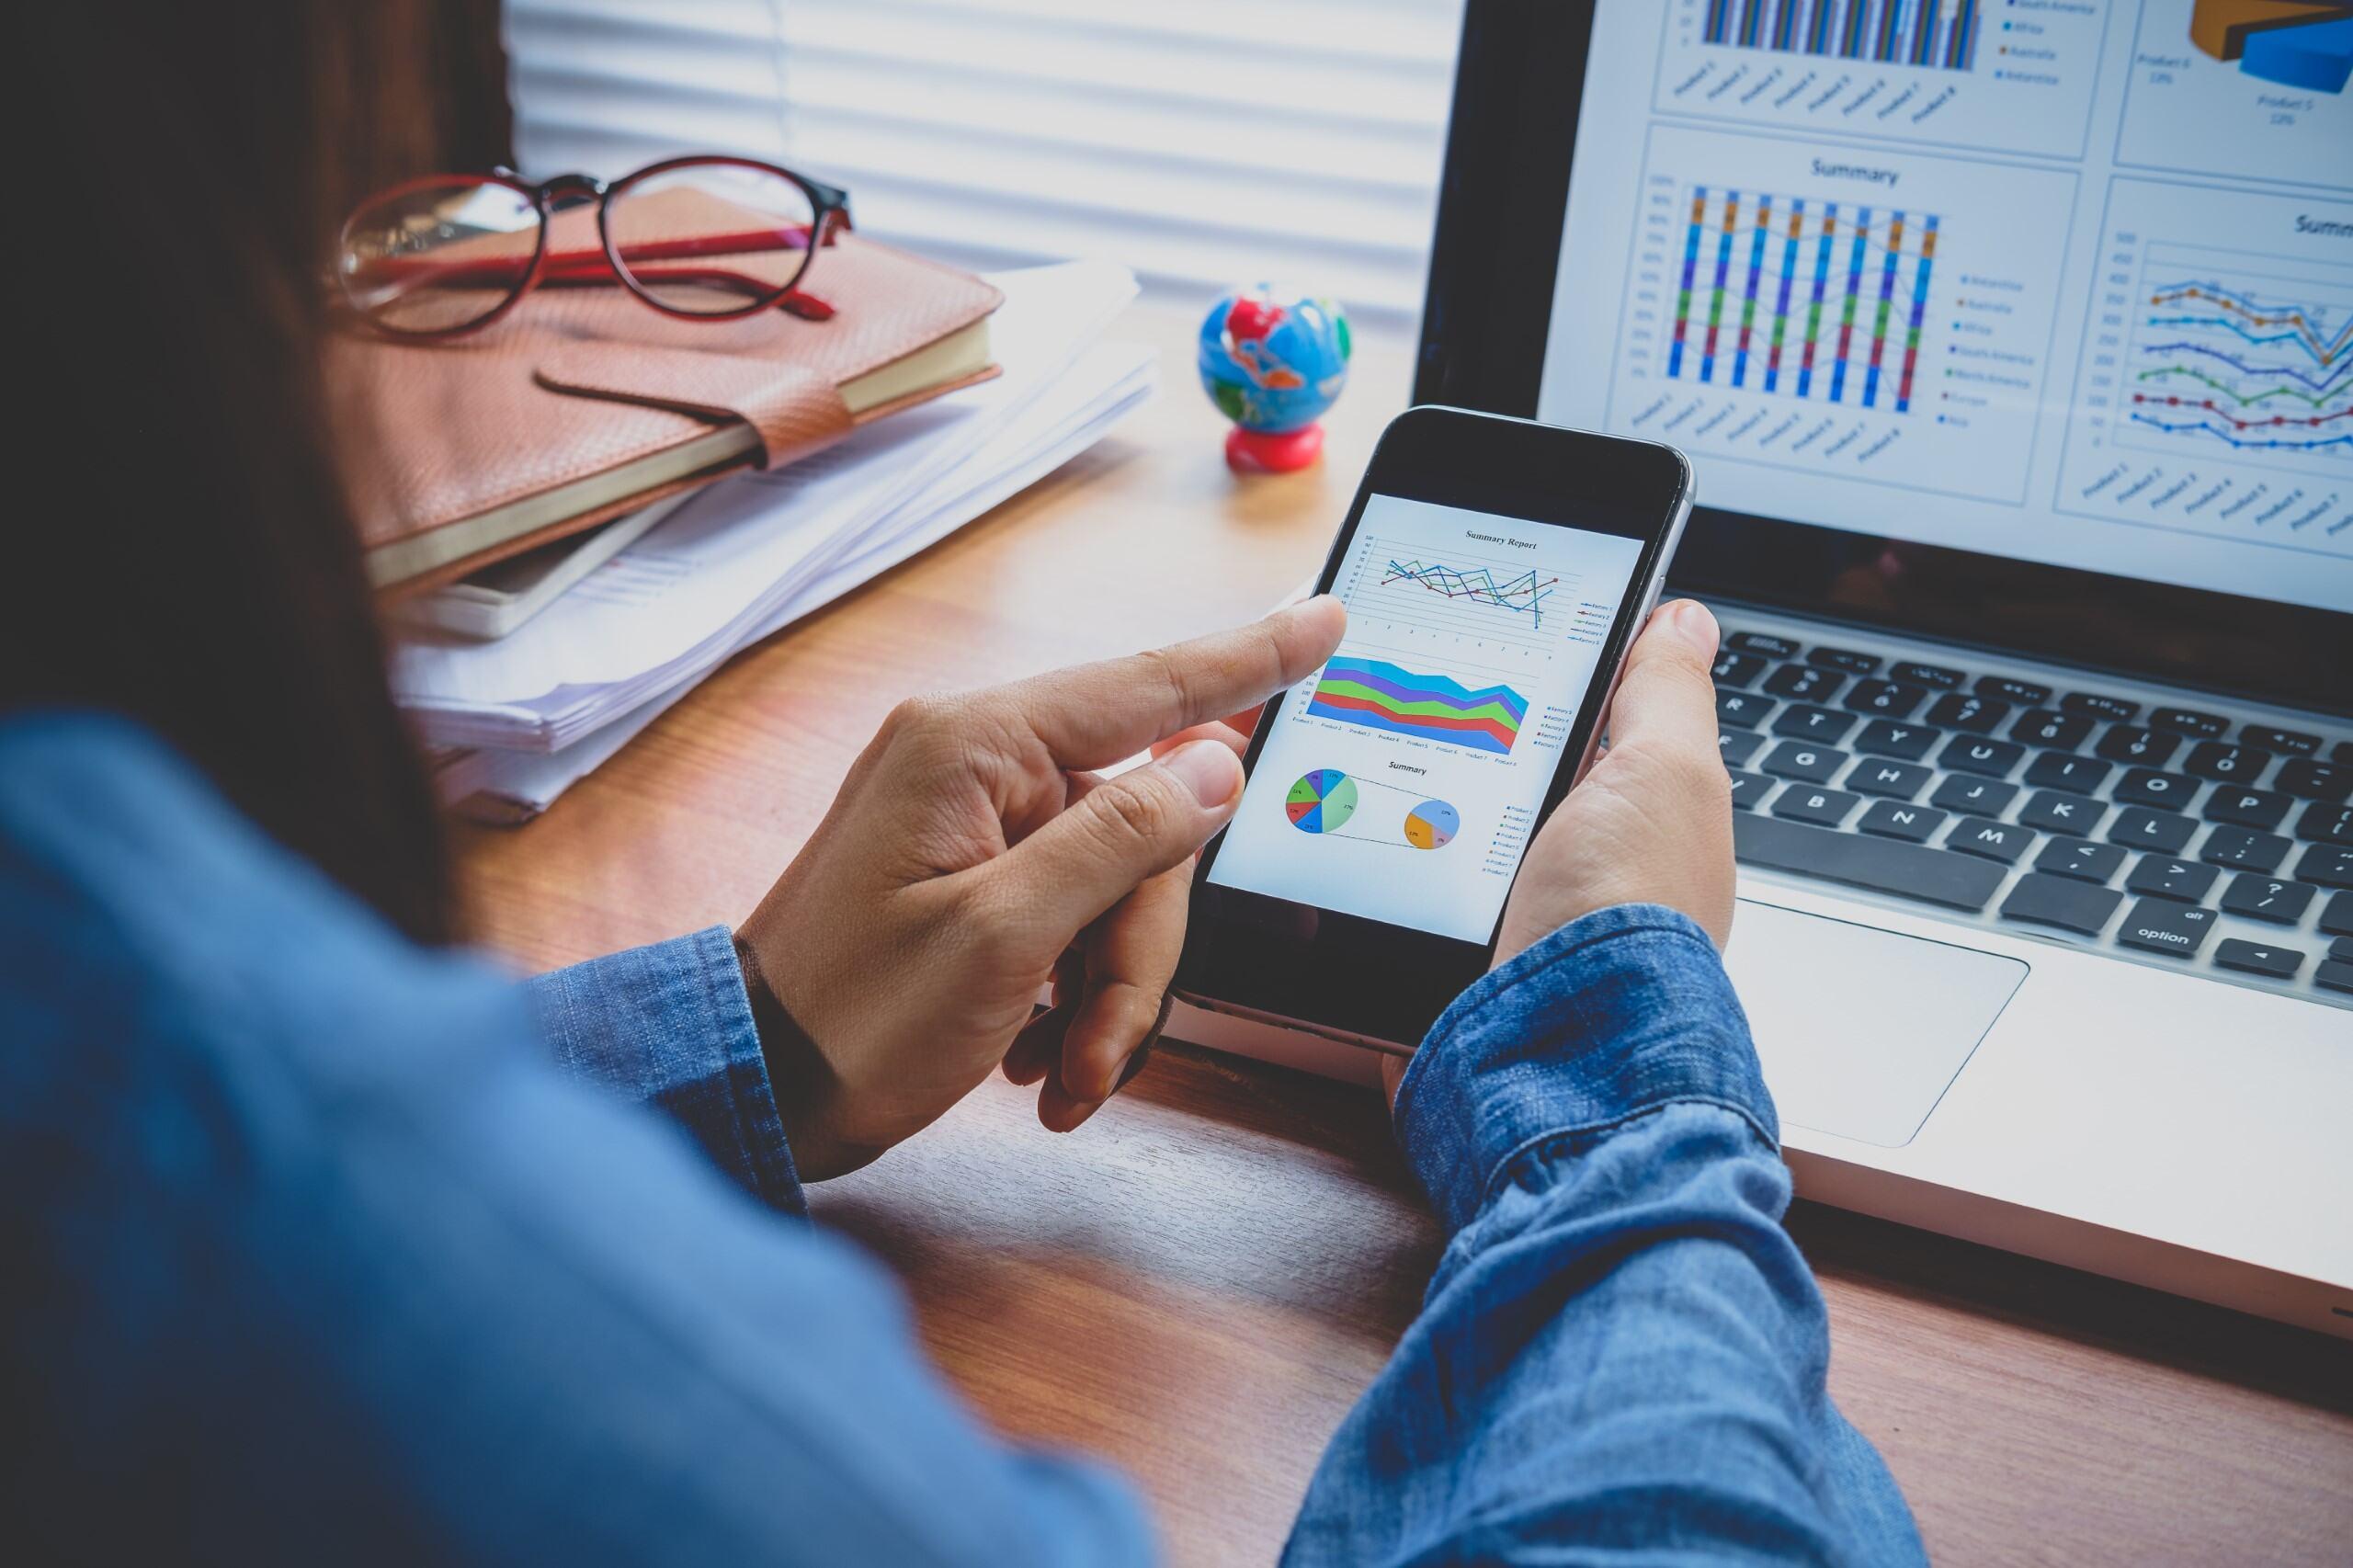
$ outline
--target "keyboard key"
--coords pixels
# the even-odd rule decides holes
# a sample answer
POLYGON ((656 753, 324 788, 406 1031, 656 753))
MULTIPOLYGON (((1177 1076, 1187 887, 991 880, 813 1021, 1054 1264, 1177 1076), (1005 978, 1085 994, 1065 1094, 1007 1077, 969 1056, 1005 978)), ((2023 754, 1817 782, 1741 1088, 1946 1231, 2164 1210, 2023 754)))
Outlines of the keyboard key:
POLYGON ((1746 687, 1767 668, 1768 661, 1755 655, 1726 650, 1720 653, 1711 669, 1712 677, 1719 686, 1746 687))
POLYGON ((2293 832, 2299 839, 2334 846, 2353 846, 2353 805, 2338 805, 2326 802, 2313 802, 2299 818, 2293 832))
POLYGON ((2273 782, 2274 789, 2302 799, 2342 801, 2353 797, 2353 767, 2291 757, 2282 765, 2273 782))
POLYGON ((1972 913, 1983 911, 2006 875, 2000 866, 1946 851, 1879 836, 1843 833, 1763 815, 1745 813, 1734 818, 1735 847, 1739 858, 1751 863, 1972 913))
POLYGON ((1958 688, 1964 677, 1961 672, 1946 667, 1918 663, 1897 663, 1888 671, 1890 678, 1904 683, 1941 689, 1958 688))
POLYGON ((1774 700, 1745 692, 1719 690, 1715 701, 1720 725, 1732 725, 1754 729, 1779 705, 1774 700))
POLYGON ((1847 788, 1865 795, 1905 801, 1915 800, 1934 776, 1933 770, 1922 765, 1868 758, 1859 762, 1845 781, 1847 788))
POLYGON ((2011 743, 1961 734, 1953 737, 1938 755, 1938 761, 1946 769, 1994 778, 2006 778, 2025 756, 2024 748, 2011 743))
POLYGON ((2198 853, 2206 863, 2242 870, 2267 873, 2276 870, 2284 861, 2294 846, 2285 837, 2227 825, 2211 829, 2198 853))
POLYGON ((2299 923, 2316 894, 2314 889, 2305 884, 2247 873, 2234 878, 2225 887, 2221 902, 2223 911, 2254 919, 2290 926, 2299 923))
POLYGON ((1907 718, 1927 696, 1927 689, 1916 686, 1876 679, 1860 681, 1847 695, 1844 705, 1853 710, 1869 715, 1896 719, 1907 718))
POLYGON ((1753 732, 1735 730, 1719 730, 1720 755, 1729 769, 1745 766, 1765 744, 1765 737, 1753 732))
POLYGON ((2241 737, 2243 744, 2269 751, 2301 756, 2316 756, 2321 744, 2321 737, 2307 733, 2249 725, 2242 729, 2241 737))
POLYGON ((1830 667, 1859 675, 1874 675, 1882 662, 1880 657, 1855 651, 1817 645, 1805 655, 1809 663, 1830 667))
POLYGON ((1933 808, 1907 804, 1887 800, 1872 801, 1857 825, 1860 831, 1916 843, 1926 842, 1947 820, 1947 813, 1933 808))
POLYGON ((2117 892, 2078 881, 2030 872, 2020 878, 2001 906, 2000 915, 2006 920, 2059 927, 2088 936, 2097 936, 2124 900, 2117 892))
POLYGON ((2353 937, 2335 938, 2328 950, 2328 957, 2333 961, 2353 963, 2353 937))
POLYGON ((1779 777, 1816 784, 1826 783, 1849 758, 1849 754, 1830 747, 1814 745, 1804 742, 1785 740, 1777 744, 1759 764, 1763 771, 1779 777))
POLYGON ((1979 695, 2004 702, 2029 707, 2038 707, 2051 699, 2052 689, 2045 686, 2015 678, 1988 675, 1978 677, 1972 687, 1979 695))
POLYGON ((2322 910, 2316 925, 2320 934, 2331 937, 2353 937, 2353 891, 2335 893, 2322 910))
POLYGON ((2204 738, 2219 737, 2228 727, 2228 721, 2221 716, 2196 710, 2161 707, 2152 710, 2148 722, 2151 729, 2176 733, 2204 738))
POLYGON ((2134 868, 2126 883, 2127 890, 2139 894, 2173 898, 2188 903, 2199 903, 2218 879, 2219 873, 2211 867, 2193 862, 2159 856, 2144 857, 2134 868))
POLYGON ((1942 732, 1922 726, 1873 720, 1853 742, 1855 749, 1866 755, 1893 757, 1902 760, 1915 761, 1925 756, 1934 744, 1944 738, 1942 732))
POLYGON ((2125 725, 2115 725, 2104 733, 2095 746, 2095 755, 2109 761, 2141 767, 2158 767, 2170 758, 2182 744, 2178 736, 2125 725))
POLYGON ((1777 736, 1819 741, 1826 744, 1836 744, 1859 721, 1853 715, 1824 708, 1794 702, 1786 708, 1773 720, 1772 730, 1777 736))
POLYGON ((2334 888, 2353 888, 2353 850, 2322 844, 2315 844, 2307 847, 2297 868, 2297 879, 2320 886, 2334 888))
POLYGON ((2337 765, 2353 768, 2353 740, 2336 742, 2330 752, 2330 761, 2337 765))
POLYGON ((2008 733, 2010 740, 2063 752, 2074 750, 2087 737, 2093 726, 2091 719, 2042 709, 2033 709, 2021 713, 2008 733))
POLYGON ((2182 767, 2190 774, 2222 782, 2251 783, 2275 760, 2271 753, 2246 746, 2220 742, 2206 742, 2194 746, 2182 767))
POLYGON ((2034 842, 2033 831, 2016 824, 2007 824, 1979 817, 1963 817, 1955 823, 1945 842, 1947 848, 2007 864, 2015 863, 2034 842))
POLYGON ((2220 787, 2208 798, 2203 813, 2209 820, 2266 831, 2282 823, 2293 802, 2290 797, 2276 792, 2233 787, 2220 787))
POLYGON ((2105 883, 2125 861, 2128 852, 2118 846, 2061 836, 2047 844, 2037 857, 2035 866, 2038 870, 2083 881, 2105 883))
POLYGON ((2198 781, 2182 775, 2144 768, 2128 770, 2112 792, 2119 802, 2177 809, 2186 805, 2200 788, 2198 781))
POLYGON ((1809 702, 1827 702, 1847 683, 1847 677, 1841 674, 1816 666, 1799 665, 1784 665, 1774 670, 1766 679, 1762 689, 1776 696, 1809 702))
POLYGON ((2282 979, 2291 978, 2302 966, 2305 955, 2301 951, 2228 937, 2218 944, 2214 960, 2216 967, 2282 979))
POLYGON ((1931 796, 1931 804, 1950 812, 1992 816, 2004 812, 2018 793, 2017 787, 2004 782, 1958 774, 1943 779, 1931 796))
POLYGON ((1981 734, 1991 734, 2013 711, 2008 704, 1965 693, 1952 692, 1938 699, 1925 717, 1929 723, 1981 734))
POLYGON ((2123 945, 2184 959, 2195 956, 2211 932, 2217 916, 2211 910, 2164 898, 2143 898, 2128 912, 2116 937, 2123 945))
POLYGON ((1732 804, 1736 811, 1751 809, 1772 789, 1776 781, 1763 775, 1736 769, 1728 769, 1732 784, 1732 804))
POLYGON ((2109 809, 2106 804, 2070 793, 2044 790, 2032 795, 2019 810, 2018 822, 2045 832, 2078 835, 2091 834, 2105 818, 2109 809))
POLYGON ((2138 705, 2120 699, 2094 694, 2072 692, 2060 697, 2059 706, 2062 710, 2118 723, 2130 722, 2138 712, 2138 705))
POLYGON ((2187 817, 2141 807, 2130 807, 2121 812, 2105 833, 2110 842, 2158 853, 2174 854, 2186 846, 2196 832, 2196 823, 2187 817))
POLYGON ((2314 983, 2322 987, 2343 992, 2353 993, 2353 962, 2332 960, 2320 963, 2313 975, 2314 983))
POLYGON ((1733 649, 1777 659, 1792 658, 1800 653, 1800 645, 1792 641, 1770 634, 1750 631, 1733 631, 1725 640, 1726 645, 1733 649))
POLYGON ((1771 810, 1775 816, 1832 827, 1839 826, 1860 802, 1859 797, 1839 790, 1794 786, 1782 791, 1774 801, 1771 810))
POLYGON ((2024 776, 2026 783, 2032 788, 2056 790, 2077 794, 2088 795, 2099 789, 2113 771, 2114 765, 2086 757, 2057 753, 2042 753, 2032 758, 2024 776))

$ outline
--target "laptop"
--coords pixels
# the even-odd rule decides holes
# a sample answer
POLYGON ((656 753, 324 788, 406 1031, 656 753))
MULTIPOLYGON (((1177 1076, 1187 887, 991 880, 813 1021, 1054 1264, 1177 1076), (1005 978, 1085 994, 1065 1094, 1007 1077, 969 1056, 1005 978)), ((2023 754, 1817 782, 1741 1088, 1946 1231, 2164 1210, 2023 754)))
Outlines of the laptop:
MULTIPOLYGON (((1727 634, 1715 671, 1722 756, 1734 782, 1741 901, 1728 956, 1779 1108, 1799 1191, 1813 1199, 2353 1338, 2353 12, 2295 5, 2000 5, 1967 0, 1601 0, 1592 6, 1472 0, 1466 11, 1415 397, 1667 441, 1689 454, 1699 494, 1676 583, 1715 608, 1727 634)), ((1180 1035, 1353 1077, 1369 1071, 1302 1039, 1193 1015, 1180 1035)))

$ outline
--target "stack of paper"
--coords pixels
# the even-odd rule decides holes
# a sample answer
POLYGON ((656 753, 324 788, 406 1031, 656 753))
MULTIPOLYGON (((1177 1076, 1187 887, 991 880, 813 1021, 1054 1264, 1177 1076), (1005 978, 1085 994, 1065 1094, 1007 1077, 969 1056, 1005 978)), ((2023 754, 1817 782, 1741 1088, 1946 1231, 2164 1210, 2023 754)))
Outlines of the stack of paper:
POLYGON ((1155 358, 1147 347, 1097 342, 1102 328, 1134 294, 1132 277, 1108 264, 1076 263, 993 275, 1006 297, 991 329, 1002 378, 895 416, 789 470, 727 480, 702 492, 513 634, 492 643, 412 633, 394 650, 393 689, 431 744, 464 752, 442 756, 435 775, 444 799, 466 801, 477 815, 529 816, 606 758, 730 655, 915 553, 1086 449, 1152 393, 1155 358))

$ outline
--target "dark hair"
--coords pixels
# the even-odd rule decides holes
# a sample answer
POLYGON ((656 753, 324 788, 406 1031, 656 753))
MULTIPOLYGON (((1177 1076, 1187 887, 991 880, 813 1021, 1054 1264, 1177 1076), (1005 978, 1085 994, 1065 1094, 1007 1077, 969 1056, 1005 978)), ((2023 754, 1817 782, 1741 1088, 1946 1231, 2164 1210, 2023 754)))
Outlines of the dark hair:
POLYGON ((326 244, 354 196, 387 178, 437 166, 452 153, 447 72, 432 57, 479 0, 187 5, 36 5, 12 19, 13 93, 40 143, 17 150, 13 380, 20 401, 15 484, 45 499, 12 509, 12 562, 0 577, 0 709, 63 705, 123 713, 163 735, 252 819, 419 940, 448 940, 455 919, 441 828, 415 744, 388 695, 384 653, 338 472, 319 364, 326 244))

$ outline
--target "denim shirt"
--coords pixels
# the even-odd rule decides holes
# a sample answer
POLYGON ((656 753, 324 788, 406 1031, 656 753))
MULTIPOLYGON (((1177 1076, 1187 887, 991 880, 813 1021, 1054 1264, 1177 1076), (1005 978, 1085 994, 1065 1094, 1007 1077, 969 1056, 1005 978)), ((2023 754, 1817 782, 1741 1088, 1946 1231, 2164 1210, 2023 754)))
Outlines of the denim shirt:
MULTIPOLYGON (((0 1367, 18 1457, 0 1471, 0 1505, 32 1559, 1047 1564, 1150 1562, 1154 1540, 1132 1490, 1101 1467, 988 1433, 924 1361, 898 1293, 872 1262, 809 1224, 730 941, 718 928, 517 983, 466 955, 417 949, 256 830, 152 738, 106 719, 36 715, 0 722, 0 1205, 8 1260, 0 1367)), ((1451 1236, 1420 1315, 1323 1457, 1286 1554, 1295 1563, 1723 1559, 1887 1562, 1919 1559, 1910 1517, 1884 1467, 1828 1402, 1823 1302, 1779 1220, 1790 1196, 1772 1114, 1737 1006, 1705 935, 1670 911, 1630 906, 1581 919, 1472 987, 1431 1032, 1399 1096, 1398 1135, 1451 1236)))

